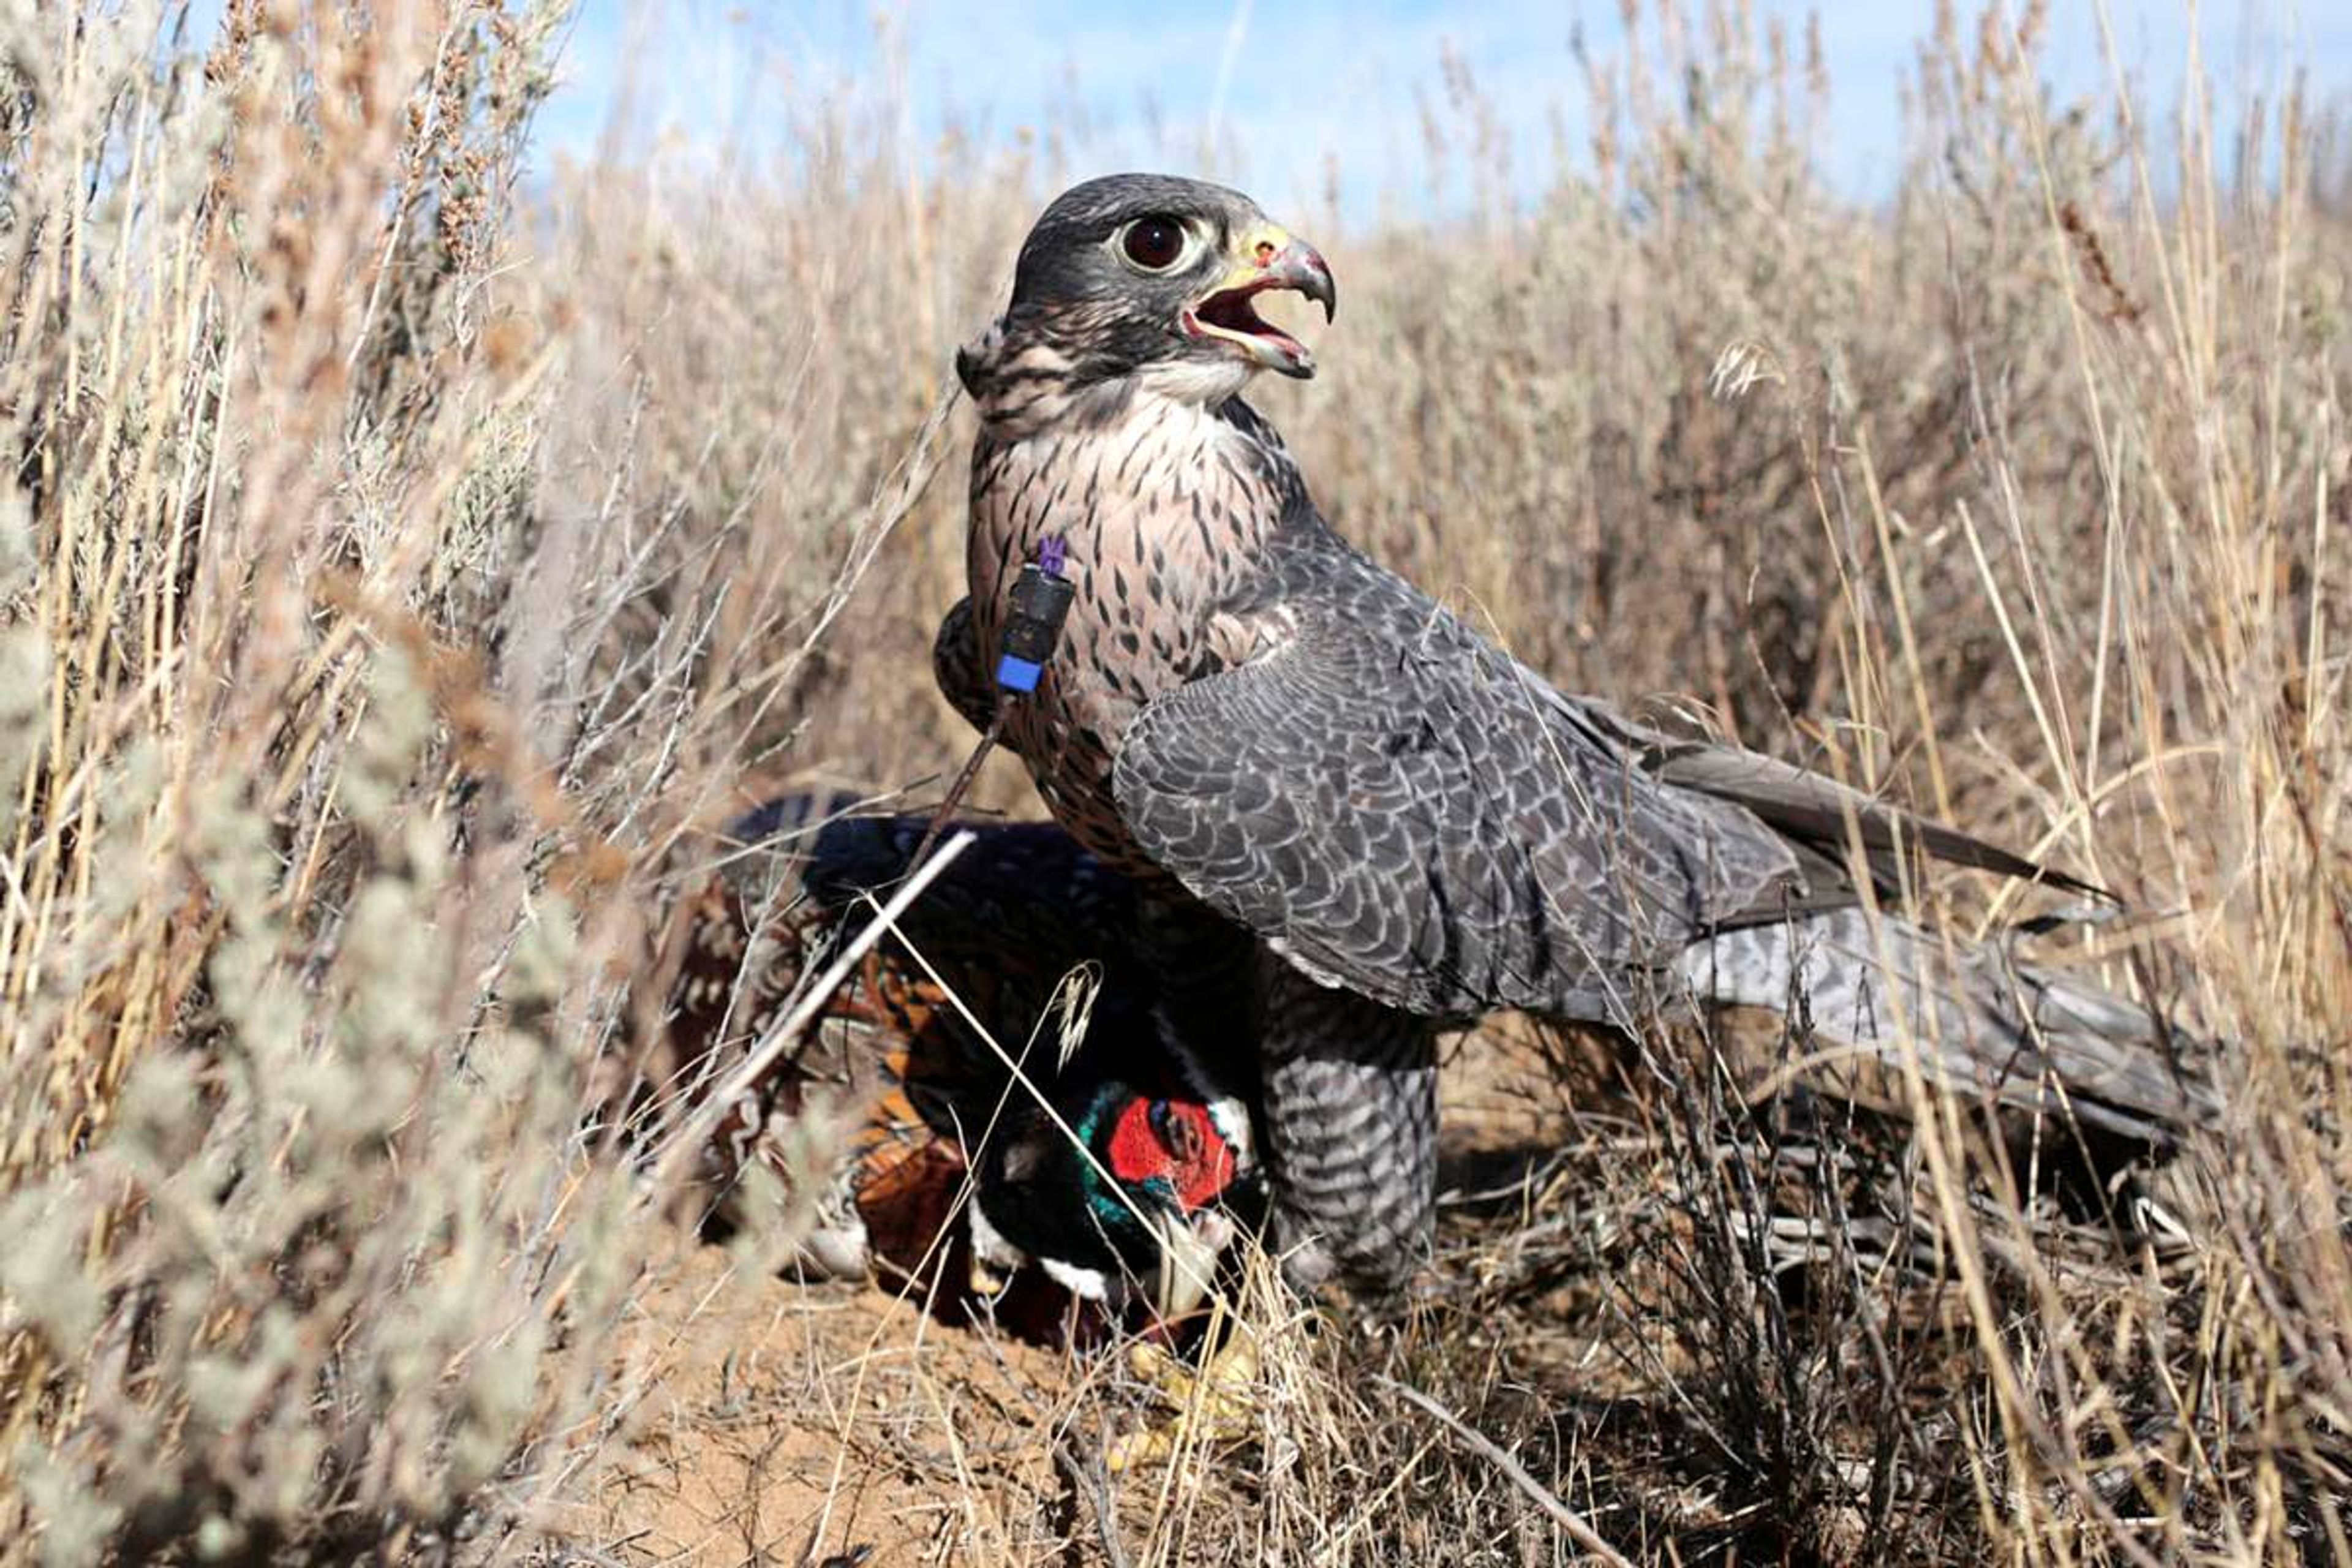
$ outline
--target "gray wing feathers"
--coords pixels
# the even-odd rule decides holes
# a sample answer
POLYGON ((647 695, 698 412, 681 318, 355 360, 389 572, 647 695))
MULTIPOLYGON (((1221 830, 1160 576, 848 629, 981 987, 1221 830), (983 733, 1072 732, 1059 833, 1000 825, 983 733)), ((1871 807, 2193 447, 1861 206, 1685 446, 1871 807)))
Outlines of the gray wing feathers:
POLYGON ((1273 651, 1155 700, 1123 737, 1113 777, 1119 809, 1142 848, 1206 903, 1257 931, 1307 973, 1429 1016, 1468 1016, 1501 1005, 1579 1016, 1619 1016, 1613 990, 1626 973, 1667 963, 1687 941, 1797 879, 1797 858, 1745 808, 1675 789, 1627 762, 1602 728, 1424 596, 1357 556, 1326 551, 1274 584, 1262 617, 1273 651))
POLYGON ((2106 900, 2113 896, 2093 885, 1948 826, 1921 819, 1825 775, 1734 746, 1671 738, 1638 725, 1590 700, 1575 700, 1594 721, 1609 729, 1640 765, 1667 784, 1738 805, 1777 831, 1837 861, 1844 861, 1849 844, 1858 840, 1874 883, 1888 892, 1900 888, 1899 857, 1922 853, 1954 864, 2047 884, 2106 900))

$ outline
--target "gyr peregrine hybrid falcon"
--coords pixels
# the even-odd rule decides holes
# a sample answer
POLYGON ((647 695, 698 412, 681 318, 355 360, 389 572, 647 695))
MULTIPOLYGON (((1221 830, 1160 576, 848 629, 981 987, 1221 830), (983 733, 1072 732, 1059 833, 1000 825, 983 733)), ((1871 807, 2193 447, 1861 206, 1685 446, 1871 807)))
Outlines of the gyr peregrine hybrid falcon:
POLYGON ((970 500, 969 597, 948 615, 934 653, 942 689, 983 728, 1000 701, 989 675, 1016 574, 1051 546, 1076 589, 1068 630, 1033 693, 1009 700, 1003 731, 1054 815, 1093 852, 1156 889, 1166 925, 1222 964, 1233 1007, 1202 1025, 1255 1031, 1277 1233, 1294 1279, 1393 1285, 1417 1263, 1434 1205, 1434 1028, 1502 1007, 1630 1027, 1654 1008, 1694 997, 1786 1010, 1801 998, 1816 1035, 1890 1056, 1908 1032, 1932 1074, 2020 1105, 2056 1105, 2087 1123, 2156 1141, 2208 1103, 2152 1047, 2159 1026, 2132 1003, 1909 923, 1864 919, 1848 864, 1891 899, 1906 850, 2089 889, 1963 834, 1917 822, 1822 776, 1733 747, 1669 739, 1588 698, 1565 695, 1334 531, 1276 433, 1240 395, 1258 371, 1311 376, 1309 350, 1257 314, 1258 294, 1290 289, 1334 311, 1337 289, 1324 259, 1235 191, 1188 179, 1126 174, 1081 184, 1051 204, 1022 247, 1005 313, 957 363, 979 413, 970 500))

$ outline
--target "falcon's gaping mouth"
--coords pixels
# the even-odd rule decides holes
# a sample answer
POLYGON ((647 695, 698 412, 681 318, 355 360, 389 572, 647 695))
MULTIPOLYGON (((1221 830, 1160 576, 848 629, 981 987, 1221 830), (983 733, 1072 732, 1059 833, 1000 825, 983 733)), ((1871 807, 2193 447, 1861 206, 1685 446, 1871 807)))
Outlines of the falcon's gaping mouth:
POLYGON ((1306 379, 1315 373, 1312 353, 1294 336, 1262 319, 1253 303, 1255 296, 1270 290, 1289 289, 1322 304, 1328 322, 1336 312, 1336 288, 1327 264, 1312 247, 1268 227, 1244 236, 1237 247, 1244 257, 1222 281, 1219 288, 1182 312, 1181 322, 1186 335, 1196 338, 1214 337, 1234 344, 1255 363, 1290 376, 1306 379))

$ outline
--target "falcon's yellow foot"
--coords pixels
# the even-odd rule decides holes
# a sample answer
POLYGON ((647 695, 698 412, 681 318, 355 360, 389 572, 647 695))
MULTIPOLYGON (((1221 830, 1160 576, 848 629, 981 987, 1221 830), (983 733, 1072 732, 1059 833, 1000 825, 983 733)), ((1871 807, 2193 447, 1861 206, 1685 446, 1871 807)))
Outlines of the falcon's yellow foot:
POLYGON ((1198 1370, 1192 1369, 1153 1343, 1138 1343, 1129 1353, 1130 1370, 1177 1408, 1169 1420, 1121 1436, 1107 1454, 1107 1466, 1115 1474, 1148 1463, 1171 1459, 1192 1447, 1236 1442, 1253 1432, 1259 1357, 1254 1335, 1237 1328, 1198 1370))

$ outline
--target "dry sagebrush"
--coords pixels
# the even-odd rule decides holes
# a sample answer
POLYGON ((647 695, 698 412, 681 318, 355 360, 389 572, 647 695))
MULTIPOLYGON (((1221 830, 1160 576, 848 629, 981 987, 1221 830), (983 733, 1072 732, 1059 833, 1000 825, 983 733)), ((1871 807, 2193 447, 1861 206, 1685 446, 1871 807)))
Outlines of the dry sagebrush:
POLYGON ((714 689, 748 704, 774 676, 739 668, 710 630, 729 615, 782 618, 589 502, 550 527, 540 497, 545 434, 570 370, 561 303, 514 284, 517 159, 563 24, 559 7, 460 3, 384 8, 238 4, 202 39, 180 6, 12 7, 4 21, 5 357, 0 357, 0 873, 6 1258, 0 1264, 0 1554, 49 1563, 444 1556, 460 1540, 496 1549, 624 1410, 605 1355, 658 1211, 592 1129, 598 1061, 614 1026, 682 746, 714 689))

